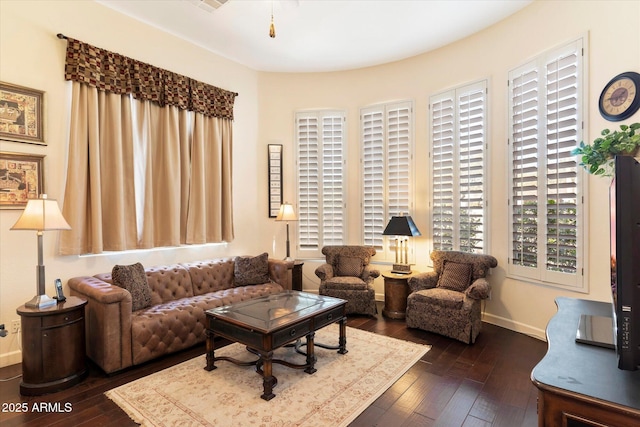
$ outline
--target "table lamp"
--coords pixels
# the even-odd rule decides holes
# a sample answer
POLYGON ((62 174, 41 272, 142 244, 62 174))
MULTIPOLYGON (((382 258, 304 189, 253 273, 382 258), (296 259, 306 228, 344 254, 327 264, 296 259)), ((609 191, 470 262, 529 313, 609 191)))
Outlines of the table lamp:
POLYGON ((286 229, 287 233, 286 246, 286 261, 290 261, 294 260, 290 257, 290 250, 289 227, 289 221, 296 221, 297 219, 293 207, 290 203, 286 202, 281 205, 278 215, 275 220, 278 221, 286 221, 286 229))
POLYGON ((40 198, 28 200, 27 204, 22 214, 10 230, 37 230, 38 248, 37 285, 37 295, 25 304, 26 307, 43 309, 55 305, 57 301, 45 295, 45 268, 43 262, 43 232, 50 230, 67 230, 71 228, 64 218, 55 199, 48 199, 46 194, 42 194, 40 198))
POLYGON ((396 258, 392 270, 393 273, 406 274, 411 274, 411 270, 408 261, 408 236, 420 236, 421 234, 410 216, 392 216, 392 217, 382 234, 389 236, 396 236, 395 243, 396 258))

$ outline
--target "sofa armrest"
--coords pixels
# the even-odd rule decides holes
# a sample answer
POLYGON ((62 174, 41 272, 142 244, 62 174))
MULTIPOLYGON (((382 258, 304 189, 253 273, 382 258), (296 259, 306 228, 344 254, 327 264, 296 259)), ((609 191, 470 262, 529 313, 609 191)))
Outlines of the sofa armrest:
POLYGON ((294 264, 283 260, 271 259, 271 257, 268 261, 268 266, 270 279, 274 282, 279 284, 286 290, 292 290, 292 285, 290 275, 290 271, 294 264))
POLYGON ((488 298, 490 293, 490 286, 486 278, 477 278, 465 291, 465 295, 473 299, 479 300, 488 298))
POLYGON ((334 275, 333 266, 329 264, 325 263, 316 268, 315 272, 316 276, 320 278, 322 282, 323 281, 329 279, 330 279, 335 276, 334 275))
POLYGON ((376 278, 380 276, 380 270, 371 266, 372 265, 368 265, 364 267, 362 275, 362 279, 366 282, 371 282, 376 278))
POLYGON ((411 292, 416 292, 422 290, 434 288, 436 287, 438 280, 438 274, 434 271, 429 272, 421 273, 416 274, 409 278, 408 282, 411 292))
POLYGON ((86 355, 107 373, 118 371, 132 365, 132 347, 131 333, 132 299, 131 294, 125 289, 108 283, 95 277, 84 276, 70 279, 68 283, 71 294, 86 299, 88 303, 85 307, 86 355))

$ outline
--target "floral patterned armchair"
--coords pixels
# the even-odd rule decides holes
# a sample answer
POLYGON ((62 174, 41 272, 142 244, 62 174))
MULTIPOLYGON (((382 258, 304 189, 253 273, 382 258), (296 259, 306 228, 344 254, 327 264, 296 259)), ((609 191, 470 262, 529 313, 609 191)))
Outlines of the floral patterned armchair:
POLYGON ((347 301, 346 308, 346 314, 355 313, 375 316, 377 312, 374 289, 372 285, 374 279, 380 275, 380 271, 371 267, 369 263, 371 258, 376 252, 375 248, 367 246, 324 246, 322 252, 326 257, 326 263, 318 267, 314 273, 321 279, 319 294, 343 299, 347 301))
POLYGON ((474 343, 481 329, 481 300, 489 297, 490 285, 486 279, 489 269, 497 266, 497 260, 493 256, 452 251, 433 251, 431 255, 435 271, 417 274, 410 278, 408 282, 411 292, 407 299, 406 322, 408 327, 417 328, 436 333, 467 343, 474 343))

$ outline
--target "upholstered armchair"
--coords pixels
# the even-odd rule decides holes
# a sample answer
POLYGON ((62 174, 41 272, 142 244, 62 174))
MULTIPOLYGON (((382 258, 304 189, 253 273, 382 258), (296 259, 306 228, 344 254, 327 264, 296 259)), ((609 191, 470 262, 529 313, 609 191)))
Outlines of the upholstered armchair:
POLYGON ((371 267, 369 263, 371 258, 376 252, 375 248, 366 246, 324 246, 322 252, 326 257, 326 263, 318 267, 314 272, 321 280, 319 294, 343 299, 347 301, 346 308, 346 314, 355 313, 375 316, 377 312, 374 289, 372 285, 374 279, 380 275, 380 271, 371 267))
POLYGON ((411 292, 407 299, 406 322, 408 327, 421 329, 453 338, 468 344, 474 343, 481 329, 481 300, 488 298, 490 293, 490 285, 486 279, 489 269, 497 266, 497 260, 493 256, 452 251, 432 251, 431 256, 435 271, 417 274, 411 277, 408 282, 411 292))

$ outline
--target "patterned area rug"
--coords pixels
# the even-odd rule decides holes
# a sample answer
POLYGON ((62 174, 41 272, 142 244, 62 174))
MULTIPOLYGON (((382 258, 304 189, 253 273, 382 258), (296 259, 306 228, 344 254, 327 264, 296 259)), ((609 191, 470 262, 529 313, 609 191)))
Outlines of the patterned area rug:
MULTIPOLYGON (((209 372, 203 369, 206 363, 204 355, 116 388, 105 393, 136 422, 146 426, 238 426, 275 427, 302 426, 307 427, 346 426, 385 391, 428 351, 430 347, 374 334, 348 327, 346 335, 348 353, 342 356, 335 351, 315 347, 317 373, 310 375, 299 369, 293 369, 277 364, 273 364, 273 371, 279 382, 274 389, 276 397, 268 402, 260 398, 262 391, 262 379, 253 366, 243 367, 224 361, 216 362, 217 369, 209 372)), ((215 351, 216 356, 228 356, 247 361, 256 359, 242 345, 235 343, 215 351)), ((315 338, 316 343, 337 345, 338 325, 333 324, 317 332, 315 338)), ((296 363, 304 363, 304 357, 290 348, 281 348, 275 352, 274 357, 296 363)))

